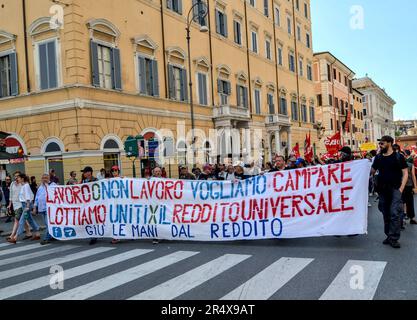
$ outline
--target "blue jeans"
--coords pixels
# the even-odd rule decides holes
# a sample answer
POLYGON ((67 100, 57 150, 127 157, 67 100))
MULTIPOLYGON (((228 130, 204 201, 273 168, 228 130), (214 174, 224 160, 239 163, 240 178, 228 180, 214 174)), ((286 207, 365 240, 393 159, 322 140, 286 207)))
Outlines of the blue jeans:
MULTIPOLYGON (((26 220, 28 221, 34 232, 39 232, 40 229, 38 225, 35 220, 34 220, 31 212, 29 207, 29 211, 25 214, 25 212, 22 213, 21 217, 20 217, 18 229, 16 234, 16 238, 17 238, 24 232, 24 228, 26 220), (25 219, 25 215, 27 216, 25 219)), ((25 202, 24 204, 22 201, 22 207, 23 211, 25 211, 26 207, 27 207, 25 202)))
POLYGON ((49 233, 48 222, 48 216, 47 212, 39 212, 39 214, 41 214, 43 216, 45 225, 46 227, 46 231, 44 237, 44 239, 42 240, 48 241, 52 239, 52 237, 49 233))

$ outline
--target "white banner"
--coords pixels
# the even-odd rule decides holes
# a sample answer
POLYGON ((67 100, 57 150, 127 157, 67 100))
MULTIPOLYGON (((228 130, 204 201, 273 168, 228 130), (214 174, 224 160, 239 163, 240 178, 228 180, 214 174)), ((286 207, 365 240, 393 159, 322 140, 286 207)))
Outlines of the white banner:
POLYGON ((247 180, 233 182, 227 181, 197 181, 162 179, 110 179, 82 185, 48 187, 48 197, 49 233, 59 240, 85 238, 148 239, 188 240, 197 241, 220 241, 310 237, 361 234, 367 233, 368 193, 368 180, 371 164, 367 159, 353 162, 311 167, 289 171, 282 171, 254 177, 247 180))

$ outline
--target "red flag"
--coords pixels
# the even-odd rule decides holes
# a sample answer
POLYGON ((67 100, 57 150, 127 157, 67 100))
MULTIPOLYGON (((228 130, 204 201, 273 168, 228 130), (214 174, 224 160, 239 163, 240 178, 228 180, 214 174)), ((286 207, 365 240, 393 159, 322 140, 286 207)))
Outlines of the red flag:
POLYGON ((295 156, 296 158, 300 158, 301 154, 300 156, 299 143, 297 142, 295 146, 292 150, 290 156, 295 156))
POLYGON ((329 155, 337 155, 339 151, 341 148, 341 144, 340 139, 341 141, 341 136, 340 132, 337 132, 334 136, 330 137, 327 137, 324 142, 329 155))
POLYGON ((313 160, 313 149, 311 143, 311 135, 310 132, 308 136, 306 136, 305 145, 305 152, 304 150, 305 156, 305 160, 309 163, 311 163, 313 160))
POLYGON ((352 109, 348 108, 347 118, 346 119, 345 126, 345 130, 346 132, 350 132, 351 116, 351 110, 352 109))

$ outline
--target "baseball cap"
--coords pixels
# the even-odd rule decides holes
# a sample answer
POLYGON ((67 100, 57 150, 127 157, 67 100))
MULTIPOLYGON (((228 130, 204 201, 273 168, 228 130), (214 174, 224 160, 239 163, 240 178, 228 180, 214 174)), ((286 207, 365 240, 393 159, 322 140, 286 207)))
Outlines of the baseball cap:
POLYGON ((87 166, 82 170, 80 171, 84 173, 87 172, 93 172, 93 170, 91 166, 87 166))
POLYGON ((111 167, 111 171, 120 171, 120 170, 119 166, 115 165, 111 167))
POLYGON ((303 158, 299 158, 297 159, 295 164, 297 165, 302 164, 304 163, 304 159, 303 158))
POLYGON ((381 142, 394 143, 394 139, 390 136, 386 135, 388 136, 384 136, 380 139, 378 139, 378 142, 381 142))

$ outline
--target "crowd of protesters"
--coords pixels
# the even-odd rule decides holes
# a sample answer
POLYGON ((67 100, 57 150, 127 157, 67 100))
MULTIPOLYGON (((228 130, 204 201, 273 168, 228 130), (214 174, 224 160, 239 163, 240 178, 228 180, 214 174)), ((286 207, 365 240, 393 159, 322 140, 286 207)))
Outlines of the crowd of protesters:
MULTIPOLYGON (((370 176, 369 189, 370 196, 377 194, 378 208, 383 213, 386 239, 383 243, 396 248, 401 247, 398 241, 406 220, 412 225, 417 225, 414 207, 414 194, 417 190, 416 174, 417 166, 417 155, 408 150, 402 151, 400 147, 394 144, 394 139, 388 136, 379 139, 379 151, 374 150, 366 154, 354 154, 349 147, 342 147, 336 157, 324 159, 317 156, 310 162, 293 154, 287 158, 277 154, 272 162, 268 162, 262 168, 253 161, 246 163, 239 161, 232 164, 207 164, 201 167, 195 167, 190 171, 187 166, 179 166, 179 179, 188 180, 212 180, 235 181, 242 180, 265 173, 297 169, 310 166, 316 166, 351 161, 359 159, 367 159, 372 162, 372 171, 370 176)), ((40 240, 42 244, 47 244, 55 239, 48 233, 48 220, 46 212, 46 190, 48 186, 61 183, 54 170, 50 170, 50 172, 42 175, 39 187, 34 176, 30 177, 18 171, 14 173, 13 177, 7 176, 0 190, 0 197, 3 204, 7 209, 8 217, 6 222, 13 222, 13 230, 7 241, 14 244, 21 239, 25 240, 29 239, 33 241, 40 240), (41 240, 39 225, 32 216, 37 214, 41 215, 46 227, 45 234, 41 240)), ((122 178, 119 166, 113 166, 109 172, 102 168, 95 177, 93 167, 87 166, 81 171, 81 175, 79 179, 76 171, 72 171, 65 185, 73 185, 92 182, 104 179, 113 179, 122 178)), ((165 168, 157 166, 150 170, 145 170, 145 178, 168 178, 165 168)), ((90 239, 90 244, 96 244, 97 238, 90 239)), ((113 239, 111 244, 117 244, 119 240, 113 239)), ((158 239, 154 239, 152 243, 158 243, 158 239)))

